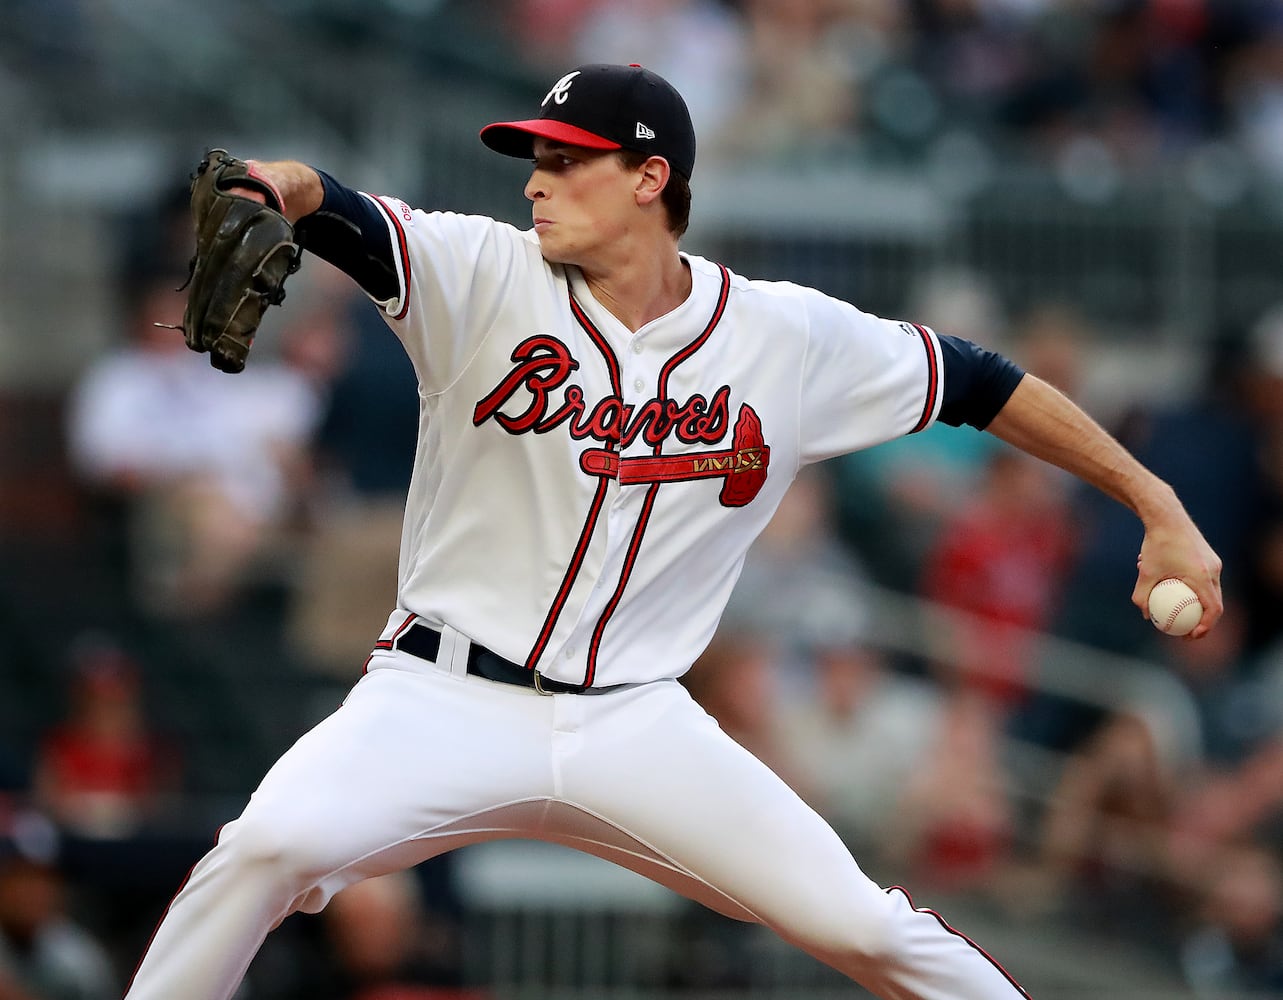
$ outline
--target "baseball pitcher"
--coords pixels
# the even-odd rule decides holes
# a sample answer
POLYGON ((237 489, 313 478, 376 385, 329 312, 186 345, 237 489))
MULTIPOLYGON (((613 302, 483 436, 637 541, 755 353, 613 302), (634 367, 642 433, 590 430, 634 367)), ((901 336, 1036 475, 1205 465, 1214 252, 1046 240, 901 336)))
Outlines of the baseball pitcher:
POLYGON ((944 423, 974 425, 1080 476, 1132 508, 1147 528, 1134 598, 1140 603, 1158 578, 1179 577, 1196 590, 1205 610, 1195 636, 1211 629, 1220 613, 1219 562, 1173 493, 1060 393, 999 356, 915 323, 881 319, 805 286, 748 279, 678 248, 688 218, 696 142, 683 98, 661 78, 639 66, 583 65, 554 82, 532 119, 491 124, 480 131, 487 147, 533 163, 525 190, 533 215, 525 230, 484 217, 421 211, 394 197, 362 193, 299 161, 259 163, 212 151, 192 183, 197 250, 183 336, 225 370, 243 367, 255 327, 305 249, 340 267, 377 303, 419 376, 420 432, 402 533, 397 604, 345 703, 283 755, 171 902, 128 991, 130 1000, 227 1000, 267 934, 293 911, 317 912, 343 887, 483 839, 541 838, 612 860, 730 917, 761 923, 887 1000, 998 1000, 1027 994, 989 955, 899 887, 880 888, 867 877, 830 827, 772 772, 723 733, 677 682, 712 637, 746 554, 801 466, 944 423))

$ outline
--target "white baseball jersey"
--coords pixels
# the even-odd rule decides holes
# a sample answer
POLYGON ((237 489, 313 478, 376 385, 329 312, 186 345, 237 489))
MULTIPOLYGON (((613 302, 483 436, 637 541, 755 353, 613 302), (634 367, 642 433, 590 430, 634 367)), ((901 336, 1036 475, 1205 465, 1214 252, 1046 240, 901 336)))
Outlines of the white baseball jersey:
POLYGON ((420 436, 402 540, 398 610, 343 705, 296 742, 275 764, 172 901, 135 974, 128 1000, 230 1000, 266 935, 291 912, 316 912, 348 885, 496 836, 541 839, 607 858, 719 912, 767 926, 886 1000, 990 1000, 1027 995, 988 955, 897 886, 883 891, 863 873, 833 829, 773 772, 722 731, 674 678, 697 657, 714 631, 745 554, 801 465, 926 427, 941 413, 941 342, 927 328, 877 319, 810 289, 743 279, 699 257, 687 256, 694 285, 687 302, 633 334, 594 300, 578 269, 546 264, 534 235, 487 219, 418 212, 393 199, 375 199, 392 235, 400 288, 382 307, 417 368, 422 402, 420 436), (476 644, 573 687, 562 692, 484 674, 476 644), (408 648, 403 640, 426 632, 436 640, 408 648))
POLYGON ((416 210, 393 198, 372 198, 387 218, 400 278, 400 294, 381 305, 417 369, 421 388, 420 438, 406 512, 395 628, 407 611, 452 627, 503 656, 567 683, 603 686, 679 676, 703 650, 717 625, 749 546, 772 515, 800 465, 865 447, 929 426, 939 410, 941 358, 935 334, 922 326, 880 319, 814 290, 791 284, 746 280, 698 256, 685 255, 694 283, 686 303, 633 333, 595 300, 578 268, 545 262, 536 235, 487 218, 416 210))

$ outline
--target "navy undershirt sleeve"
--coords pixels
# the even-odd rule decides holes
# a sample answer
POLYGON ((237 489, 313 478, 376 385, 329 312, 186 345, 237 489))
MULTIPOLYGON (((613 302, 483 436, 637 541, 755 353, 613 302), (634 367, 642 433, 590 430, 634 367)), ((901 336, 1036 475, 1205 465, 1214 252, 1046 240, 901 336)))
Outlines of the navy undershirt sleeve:
POLYGON ((945 335, 938 335, 943 357, 943 397, 938 420, 954 427, 964 424, 983 430, 1002 408, 1025 375, 1024 370, 1005 357, 961 338, 945 335))
POLYGON ((377 301, 386 301, 400 294, 391 238, 385 218, 369 198, 341 184, 323 171, 317 170, 324 189, 324 198, 318 211, 299 220, 295 227, 296 238, 301 246, 337 267, 349 276, 368 294, 377 301))

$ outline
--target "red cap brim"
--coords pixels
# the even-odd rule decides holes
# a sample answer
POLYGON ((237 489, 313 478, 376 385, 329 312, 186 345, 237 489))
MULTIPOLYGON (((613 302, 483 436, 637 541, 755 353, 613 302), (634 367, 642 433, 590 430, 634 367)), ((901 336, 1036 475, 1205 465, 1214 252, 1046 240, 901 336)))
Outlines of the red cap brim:
POLYGON ((535 137, 541 137, 562 144, 604 150, 617 150, 622 148, 619 144, 575 126, 552 119, 534 119, 522 121, 493 123, 483 128, 480 133, 481 140, 490 148, 502 154, 520 158, 530 158, 533 154, 533 142, 535 137))

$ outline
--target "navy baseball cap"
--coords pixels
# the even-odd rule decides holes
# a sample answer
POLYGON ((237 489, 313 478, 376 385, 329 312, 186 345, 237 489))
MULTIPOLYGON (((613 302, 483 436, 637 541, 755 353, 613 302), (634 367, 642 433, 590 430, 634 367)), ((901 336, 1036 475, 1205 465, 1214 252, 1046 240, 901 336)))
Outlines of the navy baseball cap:
POLYGON ((521 121, 491 123, 482 129, 479 136, 488 147, 507 156, 531 159, 535 136, 563 144, 605 150, 625 149, 665 158, 673 169, 689 180, 695 160, 695 136, 688 109, 681 95, 662 77, 638 65, 593 64, 581 66, 560 78, 544 97, 538 117, 521 121))

